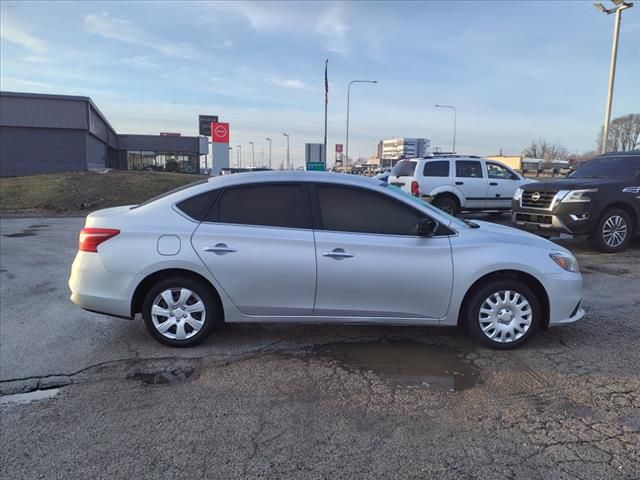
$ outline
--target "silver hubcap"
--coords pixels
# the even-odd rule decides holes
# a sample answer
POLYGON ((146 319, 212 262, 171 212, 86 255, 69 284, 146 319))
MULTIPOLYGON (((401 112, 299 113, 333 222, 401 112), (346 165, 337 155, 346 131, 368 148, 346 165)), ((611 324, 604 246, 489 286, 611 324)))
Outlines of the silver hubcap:
POLYGON ((158 332, 167 338, 177 340, 185 340, 190 338, 197 334, 202 328, 206 319, 206 313, 205 306, 201 299, 197 294, 190 290, 185 288, 172 288, 164 291, 157 296, 152 305, 151 316, 154 326, 158 332))
POLYGON ((485 300, 481 306, 479 314, 479 322, 482 332, 490 339, 498 343, 509 343, 519 339, 527 332, 530 327, 532 322, 533 314, 530 304, 524 296, 514 291, 504 290, 493 293, 485 300))
POLYGON ((608 218, 604 223, 602 232, 604 241, 609 247, 616 248, 623 244, 627 234, 627 225, 624 219, 621 216, 615 215, 608 218))

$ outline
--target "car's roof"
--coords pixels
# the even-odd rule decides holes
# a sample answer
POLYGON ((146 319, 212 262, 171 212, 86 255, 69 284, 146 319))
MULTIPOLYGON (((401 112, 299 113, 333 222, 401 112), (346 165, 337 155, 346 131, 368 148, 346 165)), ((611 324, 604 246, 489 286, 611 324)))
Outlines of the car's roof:
POLYGON ((640 156, 640 150, 630 150, 630 151, 608 152, 607 152, 596 157, 593 158, 595 158, 611 156, 640 156))
POLYGON ((254 183, 275 182, 288 182, 292 181, 301 182, 324 182, 357 185, 367 185, 371 186, 371 183, 377 181, 369 177, 331 172, 291 171, 278 171, 273 170, 269 171, 243 172, 213 177, 208 180, 209 186, 221 187, 254 183))

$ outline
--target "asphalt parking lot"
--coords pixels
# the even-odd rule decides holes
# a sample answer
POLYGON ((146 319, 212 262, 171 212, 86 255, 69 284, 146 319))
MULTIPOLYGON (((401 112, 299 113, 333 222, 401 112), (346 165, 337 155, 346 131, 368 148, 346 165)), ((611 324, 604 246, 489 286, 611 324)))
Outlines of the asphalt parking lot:
POLYGON ((577 255, 584 273, 586 318, 574 325, 541 332, 527 345, 517 351, 497 352, 480 347, 456 329, 312 325, 298 326, 227 325, 199 347, 183 350, 165 348, 149 338, 141 322, 113 319, 80 310, 68 301, 67 279, 82 218, 3 218, 0 222, 0 405, 0 463, 3 477, 15 479, 52 478, 281 478, 304 479, 335 478, 465 478, 482 479, 517 478, 592 479, 640 479, 640 244, 616 256, 598 254, 579 241, 562 241, 577 255), (33 391, 46 398, 26 404, 20 394, 33 391))

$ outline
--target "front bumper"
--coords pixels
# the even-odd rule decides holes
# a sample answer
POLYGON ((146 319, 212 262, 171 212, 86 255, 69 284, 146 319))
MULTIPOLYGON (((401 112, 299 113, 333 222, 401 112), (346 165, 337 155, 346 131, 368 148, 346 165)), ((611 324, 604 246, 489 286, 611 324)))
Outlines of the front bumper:
POLYGON ((546 275, 544 278, 545 289, 549 298, 549 326, 554 326, 567 324, 575 322, 583 318, 585 314, 585 310, 582 306, 583 290, 583 282, 582 275, 578 273, 566 272, 546 275))
POLYGON ((549 235, 561 233, 572 235, 583 235, 591 232, 593 223, 589 203, 577 203, 559 204, 550 209, 536 209, 523 207, 515 199, 512 203, 512 223, 518 227, 544 235, 549 235))
POLYGON ((69 280, 69 287, 71 291, 71 301, 85 310, 120 317, 131 318, 131 302, 133 294, 133 286, 137 285, 135 275, 107 271, 100 260, 99 254, 86 252, 78 252, 73 263, 69 280))

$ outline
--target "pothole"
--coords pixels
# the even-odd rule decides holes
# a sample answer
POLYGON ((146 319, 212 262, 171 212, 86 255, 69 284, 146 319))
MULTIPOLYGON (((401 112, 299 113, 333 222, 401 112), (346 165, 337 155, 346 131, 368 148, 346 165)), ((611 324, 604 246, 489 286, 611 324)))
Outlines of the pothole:
POLYGON ((19 393, 0 396, 0 405, 17 404, 22 404, 49 399, 55 397, 59 392, 60 388, 50 388, 52 389, 36 390, 25 393, 19 393))
POLYGON ((314 347, 313 353, 320 357, 331 358, 349 368, 373 372, 394 383, 459 391, 474 387, 480 378, 480 370, 474 365, 461 357, 461 352, 454 349, 411 342, 397 342, 385 343, 332 343, 314 347))
POLYGON ((141 381, 143 383, 149 385, 171 385, 180 383, 184 383, 192 379, 196 371, 194 367, 190 369, 179 369, 156 372, 138 372, 129 376, 128 379, 141 381))
POLYGON ((37 235, 40 229, 50 227, 46 224, 36 224, 28 227, 17 233, 4 235, 5 237, 14 238, 19 238, 37 235))

